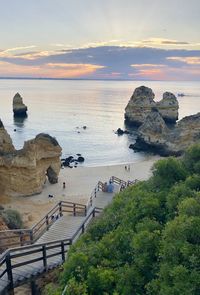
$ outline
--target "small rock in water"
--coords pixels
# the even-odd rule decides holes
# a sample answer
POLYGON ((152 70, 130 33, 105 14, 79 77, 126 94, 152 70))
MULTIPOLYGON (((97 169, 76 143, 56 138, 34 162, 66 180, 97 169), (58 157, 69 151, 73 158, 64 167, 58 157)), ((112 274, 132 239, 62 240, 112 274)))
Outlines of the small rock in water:
POLYGON ((130 144, 129 147, 130 149, 134 149, 134 144, 130 144))
POLYGON ((84 162, 85 159, 83 158, 85 157, 79 156, 77 160, 79 162, 84 162))
POLYGON ((119 127, 115 133, 119 135, 128 134, 129 134, 129 131, 125 130, 125 131, 120 128, 119 127))

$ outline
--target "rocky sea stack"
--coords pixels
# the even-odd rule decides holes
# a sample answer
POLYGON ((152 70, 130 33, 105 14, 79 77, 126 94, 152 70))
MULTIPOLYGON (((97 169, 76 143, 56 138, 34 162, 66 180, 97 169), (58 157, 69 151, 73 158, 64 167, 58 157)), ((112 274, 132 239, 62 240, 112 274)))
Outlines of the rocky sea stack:
POLYGON ((165 92, 161 101, 155 102, 154 99, 155 96, 153 92, 149 87, 141 86, 136 88, 129 102, 125 109, 125 120, 128 125, 139 127, 135 130, 136 136, 136 142, 128 146, 132 149, 140 151, 142 150, 153 151, 161 155, 166 156, 172 155, 179 156, 191 145, 200 142, 200 113, 186 117, 181 120, 177 123, 179 105, 177 99, 173 93, 165 92))
POLYGON ((60 158, 62 150, 56 139, 47 134, 42 133, 38 135, 33 139, 25 142, 22 150, 15 150, 10 137, 0 121, 0 194, 3 194, 11 196, 26 196, 41 192, 47 177, 52 184, 57 182, 61 165, 60 158))
POLYGON ((18 93, 17 92, 13 98, 13 112, 15 117, 27 117, 27 110, 28 110, 26 105, 23 102, 23 100, 20 94, 18 93))
POLYGON ((155 95, 150 88, 143 86, 139 86, 141 87, 136 88, 127 105, 125 109, 125 120, 128 125, 139 126, 143 124, 148 114, 151 112, 152 108, 157 108, 165 122, 168 123, 175 123, 178 118, 178 110, 179 108, 178 101, 174 94, 168 92, 164 92, 162 101, 156 102, 154 101, 155 95))
POLYGON ((152 150, 161 155, 166 156, 172 155, 179 156, 191 145, 196 143, 200 143, 200 112, 194 115, 188 116, 184 118, 177 123, 174 128, 168 128, 160 113, 156 110, 152 110, 148 115, 144 123, 139 127, 136 142, 131 148, 138 150, 152 150))

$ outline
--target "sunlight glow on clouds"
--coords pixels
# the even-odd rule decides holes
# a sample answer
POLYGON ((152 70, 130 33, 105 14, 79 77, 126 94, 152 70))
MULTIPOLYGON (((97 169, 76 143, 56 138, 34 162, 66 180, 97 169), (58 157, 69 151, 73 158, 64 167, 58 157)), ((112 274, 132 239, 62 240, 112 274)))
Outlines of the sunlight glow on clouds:
POLYGON ((196 65, 200 65, 200 57, 195 56, 191 57, 180 57, 176 56, 178 57, 169 57, 167 58, 168 60, 177 61, 183 62, 187 64, 196 65))
POLYGON ((179 40, 163 38, 150 38, 146 39, 137 41, 129 41, 121 39, 113 39, 113 40, 90 42, 77 47, 73 45, 61 43, 55 43, 49 44, 53 47, 56 47, 70 49, 80 49, 92 47, 109 46, 130 47, 143 47, 164 48, 184 48, 186 49, 195 47, 200 49, 200 43, 191 42, 179 40))
POLYGON ((104 67, 102 66, 87 64, 46 64, 38 66, 30 66, 14 65, 7 62, 0 62, 0 72, 2 77, 4 76, 3 73, 6 73, 5 77, 6 76, 14 77, 12 76, 21 77, 33 77, 50 78, 54 77, 55 78, 74 78, 81 77, 85 75, 89 75, 93 73, 98 69, 102 69, 104 67))
POLYGON ((162 67, 166 67, 166 65, 162 64, 132 64, 131 67, 140 68, 149 68, 160 67, 158 68, 162 67))
MULTIPOLYGON (((92 43, 87 47, 66 49, 61 47, 64 44, 57 44, 56 48, 47 50, 43 50, 38 48, 33 51, 34 45, 26 46, 20 46, 13 48, 5 49, 0 51, 0 77, 26 77, 61 78, 123 79, 132 79, 139 80, 143 79, 150 80, 200 80, 200 50, 176 48, 167 49, 148 46, 139 46, 133 45, 124 46, 120 45, 116 46, 112 44, 120 40, 111 40, 109 45, 105 45, 105 42, 96 43, 92 43)), ((175 46, 187 42, 158 38, 153 38, 141 41, 140 45, 145 43, 152 44, 162 44, 166 43, 175 46)))

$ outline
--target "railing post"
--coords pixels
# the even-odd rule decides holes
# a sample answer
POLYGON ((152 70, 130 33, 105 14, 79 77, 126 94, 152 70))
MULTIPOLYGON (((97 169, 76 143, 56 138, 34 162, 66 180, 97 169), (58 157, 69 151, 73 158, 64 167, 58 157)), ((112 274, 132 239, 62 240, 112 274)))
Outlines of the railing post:
POLYGON ((83 223, 82 228, 82 235, 85 231, 85 225, 83 223))
POLYGON ((95 217, 95 209, 94 207, 92 214, 93 218, 95 217))
POLYGON ((73 216, 76 216, 76 204, 74 202, 73 207, 73 216))
POLYGON ((20 246, 23 246, 23 232, 20 232, 20 246))
POLYGON ((65 250, 64 243, 65 242, 61 241, 61 252, 62 258, 62 262, 65 262, 65 250))
POLYGON ((92 200, 92 195, 90 198, 90 205, 91 207, 93 203, 92 200))
POLYGON ((49 217, 50 216, 46 215, 46 228, 48 231, 49 227, 49 217))
POLYGON ((14 294, 13 278, 12 269, 10 254, 10 251, 6 256, 6 263, 7 273, 8 279, 10 283, 9 284, 10 294, 14 294))
POLYGON ((37 292, 37 288, 36 283, 34 279, 31 279, 31 284, 30 282, 31 290, 31 295, 37 295, 38 293, 37 292))
POLYGON ((60 217, 63 216, 62 207, 62 201, 60 201, 59 204, 59 213, 60 217))
POLYGON ((97 191, 95 186, 94 195, 96 199, 97 191))
POLYGON ((34 241, 33 234, 33 230, 31 229, 29 233, 30 239, 30 244, 33 244, 33 239, 34 241))
POLYGON ((46 247, 44 244, 42 247, 43 262, 43 265, 46 272, 47 270, 47 262, 46 251, 46 247))

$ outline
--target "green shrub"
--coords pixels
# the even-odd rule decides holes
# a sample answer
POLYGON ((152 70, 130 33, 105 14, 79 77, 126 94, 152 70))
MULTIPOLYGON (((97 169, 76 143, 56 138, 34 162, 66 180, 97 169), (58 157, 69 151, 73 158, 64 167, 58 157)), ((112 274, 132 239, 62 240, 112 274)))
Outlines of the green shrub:
POLYGON ((155 163, 153 167, 153 176, 155 185, 162 188, 166 188, 166 189, 170 187, 176 183, 182 180, 185 180, 187 173, 182 162, 176 158, 170 157, 167 159, 160 160, 155 163))
POLYGON ((183 162, 187 170, 191 173, 200 173, 200 144, 196 144, 192 146, 186 151, 186 152, 183 159, 183 162))
MULTIPOLYGON (((132 295, 200 295, 200 289, 200 197, 200 144, 188 149, 187 153, 182 159, 170 158, 158 161, 153 168, 153 176, 149 180, 130 187, 117 195, 102 215, 91 224, 87 231, 71 248, 68 254, 68 259, 64 265, 64 269, 60 277, 59 283, 61 290, 67 284, 68 288, 65 295, 132 295)), ((49 291, 49 295, 54 294, 49 291)))
POLYGON ((23 227, 23 223, 22 218, 19 212, 15 210, 11 209, 6 209, 8 210, 4 210, 2 213, 3 220, 4 220, 9 229, 19 229, 23 227))

